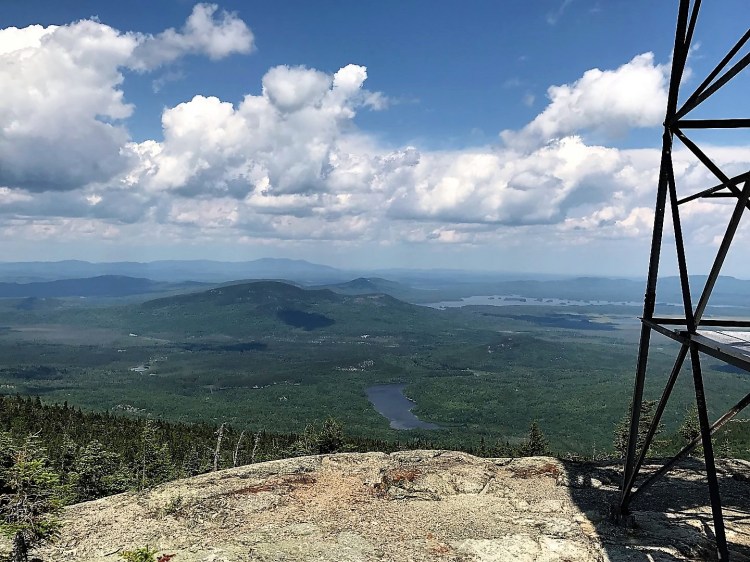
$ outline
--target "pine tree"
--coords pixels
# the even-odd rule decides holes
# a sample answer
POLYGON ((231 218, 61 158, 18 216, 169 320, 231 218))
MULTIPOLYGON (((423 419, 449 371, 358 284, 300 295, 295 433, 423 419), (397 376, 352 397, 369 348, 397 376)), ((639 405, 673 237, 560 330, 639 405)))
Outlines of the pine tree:
POLYGON ((151 420, 145 420, 141 434, 141 448, 138 461, 138 489, 144 489, 150 486, 165 482, 171 479, 174 473, 171 452, 167 443, 160 444, 156 429, 156 424, 151 420))
POLYGON ((313 424, 307 424, 302 433, 292 445, 290 452, 292 456, 303 456, 318 454, 318 437, 317 432, 313 424))
POLYGON ((0 468, 0 532, 14 537, 14 548, 17 553, 31 549, 39 543, 56 535, 60 525, 55 515, 61 509, 62 501, 62 490, 59 474, 52 470, 46 451, 36 435, 30 435, 19 445, 9 442, 6 435, 2 440, 10 448, 3 453, 3 461, 7 463, 10 458, 10 465, 0 468))
POLYGON ((322 429, 320 433, 317 437, 318 451, 321 454, 326 454, 338 452, 343 448, 344 443, 342 426, 338 421, 333 418, 328 418, 323 423, 322 429))
POLYGON ((106 450, 100 442, 94 439, 91 443, 81 448, 73 464, 71 476, 71 481, 75 494, 75 501, 84 501, 97 498, 119 492, 124 491, 120 466, 119 455, 106 450))
MULTIPOLYGON (((698 406, 694 405, 686 412, 686 415, 678 431, 679 435, 683 440, 685 445, 700 437, 701 433, 697 407, 698 406)), ((698 445, 692 454, 699 457, 703 455, 702 446, 698 445)))
POLYGON ((527 439, 520 447, 519 452, 521 456, 541 456, 549 454, 549 443, 540 428, 537 422, 533 421, 530 426, 529 433, 527 439))
POLYGON ((78 452, 78 446, 68 433, 64 433, 60 444, 58 448, 56 462, 54 463, 60 474, 64 475, 73 470, 73 466, 78 452))
MULTIPOLYGON (((654 409, 657 403, 656 401, 643 401, 641 405, 637 437, 637 451, 642 450, 649 429, 654 419, 654 409)), ((632 406, 628 413, 619 423, 616 427, 613 444, 616 451, 624 459, 628 447, 632 406)), ((662 443, 655 438, 664 431, 664 426, 661 422, 655 432, 650 448, 651 452, 658 451, 662 443)))
POLYGON ((504 457, 513 457, 517 455, 517 451, 510 443, 507 439, 498 439, 495 444, 492 450, 492 456, 501 458, 504 457))
POLYGON ((483 436, 480 438, 480 442, 477 456, 482 457, 486 457, 487 455, 487 450, 485 440, 483 436))
POLYGON ((725 437, 721 442, 718 448, 718 457, 724 459, 729 459, 733 457, 732 449, 730 441, 728 437, 725 437))
POLYGON ((200 456, 197 447, 193 446, 184 458, 181 469, 181 475, 187 477, 191 477, 206 471, 206 467, 202 465, 200 456))

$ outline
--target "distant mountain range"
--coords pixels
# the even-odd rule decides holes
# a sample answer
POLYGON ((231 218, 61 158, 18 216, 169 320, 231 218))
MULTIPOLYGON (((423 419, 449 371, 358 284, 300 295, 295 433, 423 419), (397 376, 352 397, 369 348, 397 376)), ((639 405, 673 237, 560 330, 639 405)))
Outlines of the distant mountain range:
POLYGON ((194 290, 205 286, 205 284, 193 282, 170 283, 153 281, 149 279, 112 275, 102 275, 97 277, 25 283, 7 282, 0 282, 0 298, 31 298, 98 297, 106 298, 131 296, 145 294, 194 290))
MULTIPOLYGON (((383 293, 408 302, 417 303, 433 303, 441 301, 457 300, 472 296, 514 295, 534 299, 558 299, 576 301, 604 301, 616 303, 625 302, 640 306, 643 301, 645 281, 590 277, 550 280, 527 279, 523 280, 454 280, 436 279, 429 285, 424 283, 418 288, 407 284, 377 277, 367 277, 325 286, 336 293, 345 294, 360 294, 383 293)), ((750 306, 750 281, 727 277, 720 277, 709 301, 711 305, 731 306, 750 306)), ((682 301, 680 282, 678 277, 666 277, 660 280, 657 292, 657 302, 681 305, 682 301)), ((705 282, 706 276, 691 276, 693 292, 692 299, 695 303, 700 296, 699 290, 705 282)))
POLYGON ((258 260, 239 262, 228 262, 205 260, 168 260, 148 262, 108 262, 96 263, 74 260, 51 262, 0 262, 0 279, 9 282, 29 282, 84 278, 102 276, 122 276, 148 279, 153 281, 172 282, 193 281, 217 283, 241 279, 287 279, 306 284, 342 282, 355 276, 328 266, 316 264, 300 260, 264 258, 258 260))
POLYGON ((256 260, 236 262, 205 260, 166 260, 147 262, 107 262, 95 263, 77 260, 46 262, 0 262, 0 281, 26 283, 30 282, 85 278, 107 275, 123 276, 169 282, 190 281, 217 283, 248 279, 282 279, 305 285, 322 285, 343 283, 358 278, 381 278, 395 281, 411 286, 432 289, 455 283, 495 282, 527 279, 548 280, 566 276, 444 269, 394 269, 362 270, 354 268, 341 269, 306 261, 282 258, 262 258, 256 260))
MULTIPOLYGON (((643 280, 596 277, 561 278, 515 277, 510 274, 453 270, 388 270, 388 277, 381 274, 366 275, 300 260, 264 258, 258 260, 242 262, 223 262, 210 260, 94 263, 79 261, 0 263, 0 297, 28 298, 99 297, 120 297, 170 292, 188 292, 211 285, 230 284, 255 280, 278 280, 312 289, 326 289, 341 295, 385 294, 410 303, 431 303, 474 296, 515 295, 531 298, 642 303, 645 284, 643 280)), ((750 306, 750 281, 729 277, 720 277, 710 301, 712 305, 750 306)), ((680 284, 678 277, 665 277, 659 281, 657 300, 662 303, 681 304, 680 284)), ((700 288, 706 276, 693 276, 693 301, 698 301, 700 288)))

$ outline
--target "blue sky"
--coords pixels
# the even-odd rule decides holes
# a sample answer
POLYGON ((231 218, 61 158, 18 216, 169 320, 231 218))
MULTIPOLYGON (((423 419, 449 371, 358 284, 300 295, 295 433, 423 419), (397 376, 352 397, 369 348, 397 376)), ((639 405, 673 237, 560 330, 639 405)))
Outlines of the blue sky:
MULTIPOLYGON (((179 0, 154 2, 29 2, 0 4, 0 78, 12 87, 0 103, 0 174, 0 239, 6 259, 119 259, 300 257, 332 265, 452 267, 570 273, 641 274, 646 265, 666 82, 677 2, 571 0, 320 2, 223 2, 215 6, 179 0)), ((695 85, 744 31, 742 0, 706 4, 697 33, 686 88, 695 85)), ((701 204, 687 217, 686 226, 698 269, 704 266, 723 227, 715 206, 701 204)), ((743 136, 706 136, 716 158, 730 171, 750 169, 749 145, 743 136)), ((748 97, 723 97, 703 113, 747 116, 748 97)), ((685 155, 679 157, 687 191, 712 181, 685 155)), ((739 257, 734 262, 738 276, 750 273, 739 257)))

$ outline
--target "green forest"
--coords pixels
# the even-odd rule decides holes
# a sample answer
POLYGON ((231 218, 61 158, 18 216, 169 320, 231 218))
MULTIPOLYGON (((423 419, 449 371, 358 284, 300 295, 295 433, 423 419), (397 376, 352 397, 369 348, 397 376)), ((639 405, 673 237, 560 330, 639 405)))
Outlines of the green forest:
MULTIPOLYGON (((60 534, 57 513, 65 505, 220 469, 292 456, 347 451, 389 451, 418 448, 453 449, 490 457, 550 454, 572 459, 619 459, 624 445, 638 331, 633 307, 616 304, 552 306, 538 300, 524 306, 469 306, 444 310, 410 304, 383 294, 339 294, 327 289, 306 289, 280 282, 243 283, 150 300, 25 298, 0 300, 5 325, 0 328, 0 437, 3 441, 0 508, 4 535, 23 539, 29 547, 60 534), (397 430, 368 401, 367 390, 373 385, 401 385, 415 415, 438 429, 397 430)), ((690 376, 679 379, 650 455, 657 456, 673 453, 697 434, 690 376)), ((744 374, 707 360, 705 367, 711 416, 719 415, 743 394, 744 374)), ((643 419, 647 423, 675 352, 667 339, 657 340, 650 360, 643 419)), ((750 458, 750 432, 742 417, 716 437, 717 452, 726 456, 750 458)))

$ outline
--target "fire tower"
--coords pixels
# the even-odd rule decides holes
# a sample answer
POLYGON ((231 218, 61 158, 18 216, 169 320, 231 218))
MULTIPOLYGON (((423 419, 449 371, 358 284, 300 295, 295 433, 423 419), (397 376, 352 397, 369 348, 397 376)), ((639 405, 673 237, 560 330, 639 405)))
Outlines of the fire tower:
MULTIPOLYGON (((619 502, 619 514, 627 514, 630 504, 677 463, 701 444, 703 448, 719 560, 729 560, 720 495, 711 436, 750 404, 750 393, 713 422, 708 419, 701 361, 707 355, 750 372, 750 320, 706 317, 706 308, 745 210, 750 207, 750 171, 731 177, 721 169, 691 137, 700 129, 713 129, 717 135, 730 129, 750 129, 750 118, 732 115, 705 115, 703 103, 721 90, 736 86, 736 77, 750 65, 750 52, 743 55, 750 36, 750 27, 710 73, 685 98, 680 90, 701 4, 700 0, 680 0, 664 128, 651 248, 632 405, 629 438, 619 502), (643 463, 684 362, 689 359, 701 434, 655 472, 639 480, 643 463), (697 286, 695 278, 689 277, 680 213, 693 202, 706 198, 729 198, 732 204, 726 206, 726 228, 704 283, 697 286), (638 450, 638 427, 649 353, 651 333, 655 331, 673 340, 680 346, 642 447, 638 450), (672 221, 684 311, 679 317, 655 317, 657 286, 665 218, 672 221), (676 138, 715 179, 714 185, 697 192, 687 193, 677 185, 673 165, 672 149, 676 138), (701 118, 690 118, 693 112, 701 114, 701 118)), ((750 11, 735 15, 750 20, 750 11)), ((746 98, 750 92, 742 92, 746 98)))

